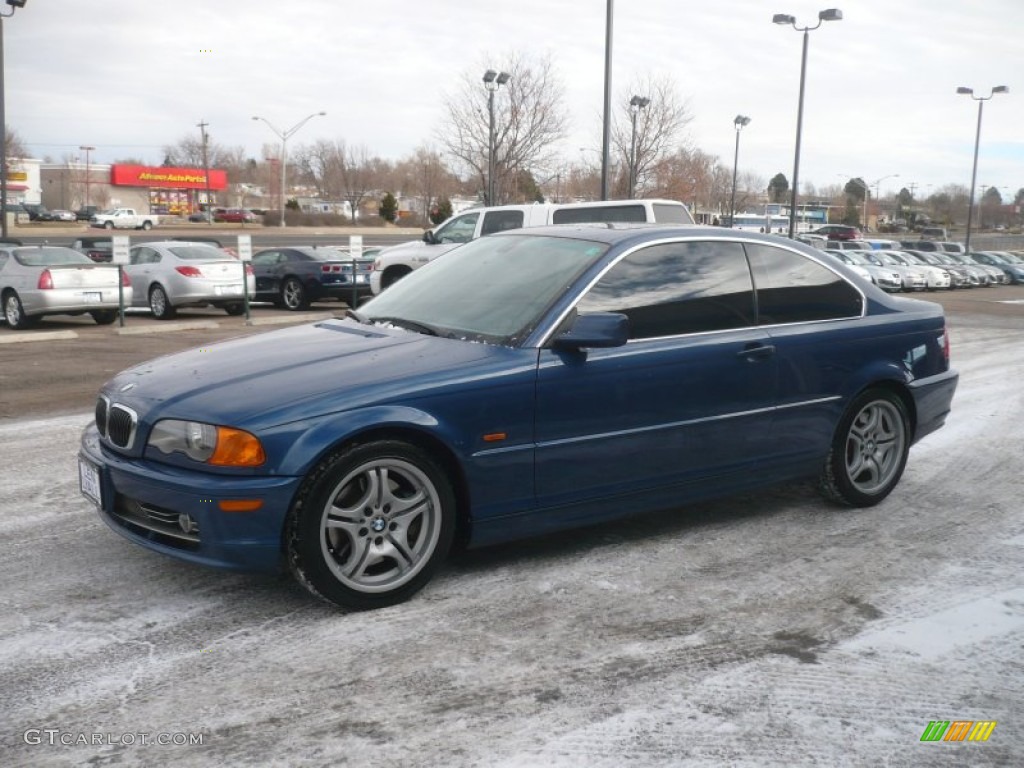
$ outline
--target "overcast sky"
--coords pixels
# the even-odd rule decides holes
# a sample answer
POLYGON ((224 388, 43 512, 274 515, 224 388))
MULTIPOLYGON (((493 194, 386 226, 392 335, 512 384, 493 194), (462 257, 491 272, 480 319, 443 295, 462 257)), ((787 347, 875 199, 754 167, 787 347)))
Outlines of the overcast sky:
MULTIPOLYGON (((599 147, 603 89, 606 0, 289 0, 102 0, 32 0, 4 22, 7 120, 36 156, 61 160, 87 143, 97 163, 133 156, 158 165, 162 146, 175 143, 206 120, 213 141, 260 155, 262 145, 278 141, 267 126, 250 118, 258 113, 284 131, 312 112, 327 111, 295 134, 288 147, 324 138, 365 146, 374 154, 396 161, 435 137, 443 118, 442 104, 463 73, 501 67, 513 52, 529 58, 550 54, 565 88, 572 129, 562 151, 567 162, 579 162, 581 147, 599 147)), ((961 85, 987 96, 992 86, 1007 85, 1011 92, 985 103, 977 181, 1010 197, 1024 182, 1024 0, 836 0, 845 18, 810 32, 800 180, 822 188, 858 175, 872 185, 880 178, 882 195, 911 185, 920 198, 949 183, 970 185, 978 102, 954 92, 961 85)), ((741 137, 739 169, 768 179, 779 171, 792 179, 802 35, 790 27, 772 25, 773 13, 793 14, 801 26, 812 25, 827 3, 804 0, 618 0, 614 3, 613 92, 617 100, 637 78, 672 76, 693 116, 688 131, 691 144, 732 166, 737 113, 753 118, 741 137)))

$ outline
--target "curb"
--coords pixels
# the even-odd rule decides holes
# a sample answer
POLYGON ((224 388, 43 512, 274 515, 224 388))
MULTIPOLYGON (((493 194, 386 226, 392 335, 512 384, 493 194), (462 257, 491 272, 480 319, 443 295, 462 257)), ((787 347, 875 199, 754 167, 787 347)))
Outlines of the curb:
POLYGON ((43 341, 65 340, 78 338, 77 332, 69 330, 63 330, 61 331, 53 331, 23 334, 15 331, 10 334, 6 334, 0 335, 0 344, 43 341))
POLYGON ((134 335, 160 333, 167 331, 193 330, 210 329, 216 329, 221 326, 217 321, 207 320, 202 321, 191 321, 167 323, 159 325, 153 325, 130 328, 129 327, 119 328, 116 331, 118 335, 134 335))

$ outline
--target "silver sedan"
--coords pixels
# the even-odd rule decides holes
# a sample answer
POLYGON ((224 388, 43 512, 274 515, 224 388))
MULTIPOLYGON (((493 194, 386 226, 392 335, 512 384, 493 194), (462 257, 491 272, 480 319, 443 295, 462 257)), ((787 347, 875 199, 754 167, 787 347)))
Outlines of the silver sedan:
POLYGON ((141 243, 130 250, 130 262, 125 268, 135 288, 135 306, 149 307, 156 319, 168 319, 174 317, 178 308, 185 306, 213 306, 224 309, 229 315, 241 315, 244 311, 245 290, 251 299, 255 293, 255 280, 251 266, 232 257, 219 248, 207 243, 175 241, 141 243))
POLYGON ((88 256, 69 248, 57 246, 0 246, 0 299, 8 326, 13 329, 23 329, 33 326, 42 316, 60 314, 90 314, 97 324, 111 324, 118 316, 119 302, 122 298, 126 307, 133 301, 133 291, 127 276, 122 274, 120 287, 117 266, 94 263, 88 256))

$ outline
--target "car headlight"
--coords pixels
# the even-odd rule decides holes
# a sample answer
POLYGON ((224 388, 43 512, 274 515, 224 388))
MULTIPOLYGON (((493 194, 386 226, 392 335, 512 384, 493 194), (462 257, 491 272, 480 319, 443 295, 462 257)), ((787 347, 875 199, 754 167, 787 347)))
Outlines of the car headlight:
POLYGON ((156 422, 147 444, 166 454, 181 453, 193 460, 218 466, 251 467, 262 465, 266 459, 261 443, 254 435, 243 430, 191 421, 168 419, 156 422))

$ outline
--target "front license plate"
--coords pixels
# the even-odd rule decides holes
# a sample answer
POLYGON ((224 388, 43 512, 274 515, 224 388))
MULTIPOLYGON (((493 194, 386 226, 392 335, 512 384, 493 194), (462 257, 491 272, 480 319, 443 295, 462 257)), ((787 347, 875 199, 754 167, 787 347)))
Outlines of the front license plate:
POLYGON ((85 459, 79 458, 80 489, 83 494, 94 502, 98 506, 102 507, 102 496, 99 470, 92 464, 85 459))
POLYGON ((226 295, 240 295, 242 292, 242 288, 240 284, 231 284, 233 285, 219 286, 215 286, 215 292, 217 296, 226 295))
POLYGON ((84 303, 98 303, 102 302, 103 297, 102 292, 83 292, 83 299, 84 303))

